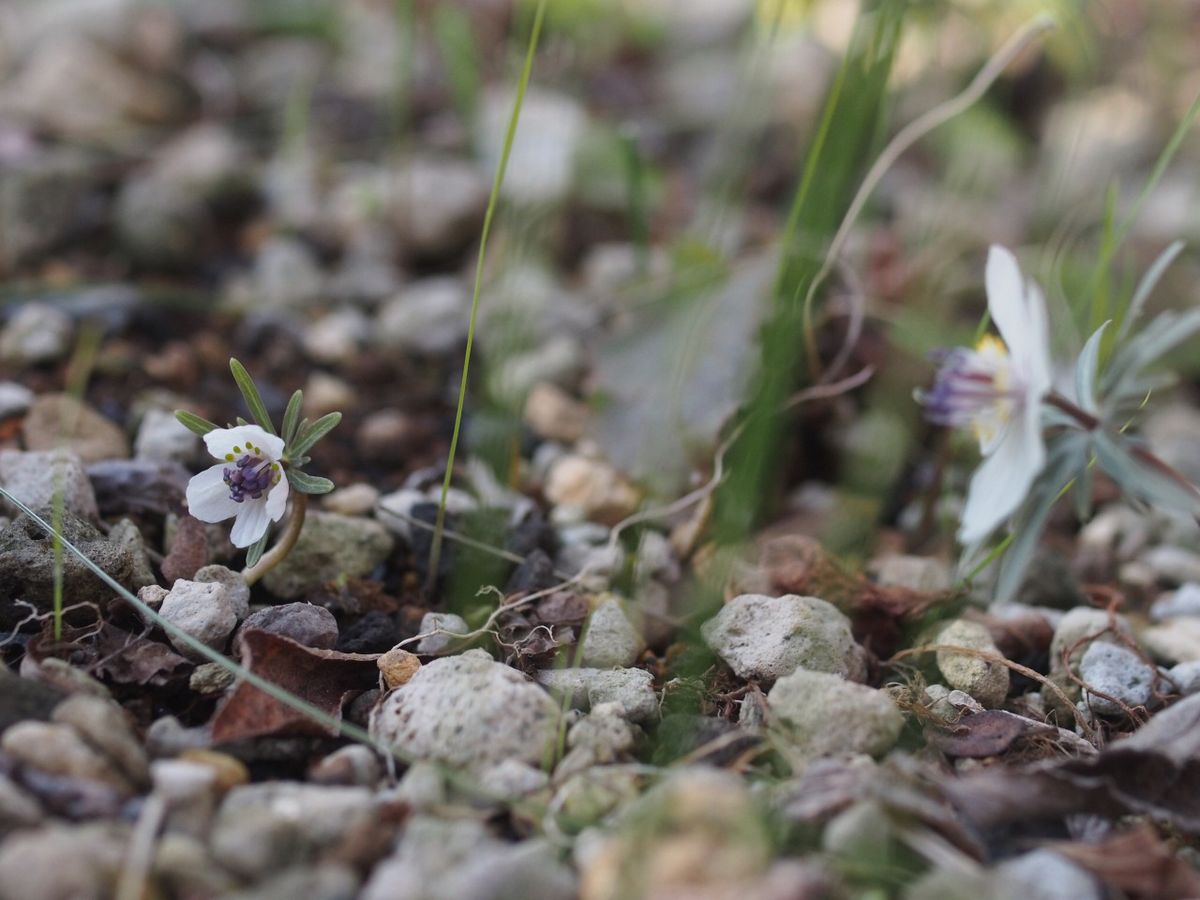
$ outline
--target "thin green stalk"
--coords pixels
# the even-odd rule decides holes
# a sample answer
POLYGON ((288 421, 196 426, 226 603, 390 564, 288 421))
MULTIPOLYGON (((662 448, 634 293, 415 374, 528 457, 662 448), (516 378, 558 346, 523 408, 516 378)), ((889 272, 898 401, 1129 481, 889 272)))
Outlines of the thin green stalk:
POLYGON ((440 563, 447 499, 451 482, 463 417, 472 351, 476 327, 488 237, 497 206, 501 187, 515 138, 517 125, 531 73, 547 4, 546 0, 539 0, 532 27, 522 70, 499 161, 494 178, 482 228, 476 266, 468 330, 455 419, 438 506, 429 559, 429 571, 426 588, 430 593, 435 583, 440 563))

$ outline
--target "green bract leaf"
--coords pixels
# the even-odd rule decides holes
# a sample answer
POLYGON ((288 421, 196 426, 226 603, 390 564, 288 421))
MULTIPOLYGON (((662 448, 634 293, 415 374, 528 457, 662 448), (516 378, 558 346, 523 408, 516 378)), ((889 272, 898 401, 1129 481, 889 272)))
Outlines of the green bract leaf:
POLYGON ((281 435, 286 445, 294 439, 299 421, 299 416, 303 399, 303 394, 302 390, 296 390, 291 397, 285 411, 282 423, 281 435))
POLYGON ((300 429, 288 451, 293 457, 300 456, 309 450, 341 421, 342 416, 341 412, 333 412, 321 417, 311 424, 300 429))
POLYGON ((178 421, 191 431, 202 437, 208 433, 218 428, 219 426, 199 416, 184 410, 175 410, 175 416, 178 421))
POLYGON ((1125 337, 1135 321, 1139 317, 1148 298, 1167 269, 1184 247, 1184 241, 1176 241, 1169 246, 1155 261, 1147 271, 1139 283, 1121 322, 1118 332, 1118 339, 1125 337))
POLYGON ((1099 465, 1124 491, 1152 505, 1200 515, 1200 491, 1184 476, 1168 467, 1151 454, 1141 455, 1129 439, 1124 440, 1101 431, 1092 433, 1092 442, 1099 465))
POLYGON ((259 392, 246 369, 237 359, 230 358, 230 368, 233 376, 251 414, 260 426, 272 435, 276 434, 275 429, 259 392))
POLYGON ((331 480, 323 477, 309 475, 303 472, 293 469, 287 469, 287 477, 290 484, 297 490, 306 494, 322 494, 330 492, 335 486, 331 480))
POLYGON ((246 563, 247 569, 257 564, 264 552, 268 542, 270 528, 261 536, 261 538, 249 547, 247 553, 246 563))
POLYGON ((1098 413, 1096 393, 1097 368, 1102 338, 1110 322, 1106 320, 1092 335, 1086 343, 1076 364, 1075 373, 1076 401, 1086 412, 1098 413))

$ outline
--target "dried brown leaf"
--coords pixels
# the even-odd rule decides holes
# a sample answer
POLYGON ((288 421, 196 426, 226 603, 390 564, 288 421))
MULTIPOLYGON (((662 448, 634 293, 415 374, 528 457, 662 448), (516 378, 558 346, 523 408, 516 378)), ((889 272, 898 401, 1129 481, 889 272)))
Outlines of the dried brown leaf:
POLYGON ((1056 734, 1057 728, 1002 710, 986 710, 978 713, 964 715, 953 726, 945 727, 931 726, 926 729, 926 739, 948 756, 960 758, 984 758, 998 755, 1006 751, 1020 738, 1035 734, 1056 734))
POLYGON ((1072 842, 1052 845, 1054 850, 1085 868, 1125 895, 1148 900, 1183 900, 1200 897, 1200 874, 1186 862, 1174 854, 1150 824, 1143 823, 1095 844, 1072 842))

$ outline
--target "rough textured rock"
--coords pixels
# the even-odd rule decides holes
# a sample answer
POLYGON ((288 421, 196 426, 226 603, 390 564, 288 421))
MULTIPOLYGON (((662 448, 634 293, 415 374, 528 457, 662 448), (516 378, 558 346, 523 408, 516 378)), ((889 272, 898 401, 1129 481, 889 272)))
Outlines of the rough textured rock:
POLYGON ((591 614, 581 646, 581 663, 584 667, 607 668, 622 668, 630 666, 635 662, 645 646, 640 634, 627 617, 618 598, 609 594, 602 598, 591 614))
POLYGON ((570 706, 586 710, 605 703, 618 703, 624 708, 626 717, 633 722, 647 722, 657 718, 659 713, 658 699, 653 686, 653 676, 647 670, 632 668, 620 669, 566 668, 541 670, 537 674, 538 681, 555 693, 566 697, 570 706))
POLYGON ((880 756, 894 745, 903 727, 903 717, 890 695, 883 691, 847 681, 837 675, 800 669, 779 679, 767 695, 772 721, 771 733, 778 749, 794 766, 799 766, 814 758, 827 755, 863 753, 880 756))
POLYGON ((67 394, 43 394, 36 398, 24 422, 25 445, 31 450, 51 450, 62 446, 75 453, 85 463, 128 457, 130 453, 129 443, 124 431, 117 425, 77 398, 67 394))
POLYGON ((109 700, 83 694, 73 694, 55 708, 51 717, 54 722, 71 726, 90 745, 102 753, 133 786, 142 787, 149 786, 149 763, 141 743, 134 733, 128 716, 120 706, 109 700))
POLYGON ((451 613, 428 612, 422 618, 418 633, 426 635, 417 644, 416 651, 423 655, 441 655, 451 652, 460 642, 454 635, 466 635, 471 629, 461 616, 451 613))
POLYGON ((1147 650, 1157 659, 1172 664, 1200 661, 1200 618, 1190 616, 1172 619, 1144 630, 1140 636, 1147 650))
POLYGON ((381 308, 377 317, 375 339, 383 347, 430 355, 438 355, 451 352, 465 340, 470 298, 463 284, 456 278, 436 277, 415 282, 409 285, 381 308))
POLYGON ((297 545, 286 559, 263 578, 263 584, 275 595, 289 599, 301 597, 310 590, 341 575, 365 576, 386 559, 393 546, 393 539, 385 527, 370 519, 353 518, 332 513, 317 512, 309 514, 297 545))
POLYGON ((128 834, 127 826, 109 822, 98 822, 80 825, 54 825, 13 835, 0 846, 0 900, 30 900, 34 898, 68 898, 72 900, 103 900, 112 895, 125 858, 128 834))
POLYGON ((0 738, 0 749, 15 759, 49 774, 103 783, 123 795, 133 794, 133 786, 113 761, 86 741, 74 727, 66 724, 25 721, 8 728, 0 738))
POLYGON ((546 497, 554 506, 571 508, 584 518, 610 525, 614 525, 634 512, 640 501, 640 494, 617 470, 604 461, 580 455, 571 454, 562 457, 550 468, 544 487, 546 497))
MULTIPOLYGON (((0 485, 36 512, 42 513, 52 509, 56 493, 61 491, 65 511, 92 522, 98 519, 98 508, 95 494, 83 466, 83 460, 76 454, 66 450, 54 450, 26 452, 7 450, 0 452, 0 485)), ((5 500, 4 505, 6 509, 11 507, 5 500)))
POLYGON ((1050 648, 1050 665, 1052 673, 1063 671, 1064 652, 1069 652, 1072 668, 1076 668, 1087 648, 1095 639, 1111 643, 1118 641, 1112 632, 1114 628, 1128 638, 1132 639, 1132 631, 1125 617, 1119 614, 1110 614, 1104 610, 1080 606, 1070 610, 1063 616, 1054 632, 1050 648))
POLYGON ((415 654, 401 648, 397 647, 381 655, 377 661, 381 674, 388 689, 394 689, 408 682, 421 666, 420 660, 415 654))
POLYGON ((250 588, 245 579, 240 573, 218 564, 210 564, 202 567, 195 572, 192 580, 202 583, 216 583, 224 586, 226 597, 230 603, 238 620, 244 620, 249 613, 250 595, 250 588))
MULTIPOLYGON (((950 688, 964 691, 986 707, 994 707, 1000 705, 1007 695, 1010 684, 1009 669, 1003 665, 972 655, 944 650, 936 652, 937 664, 950 688)), ((1001 656, 988 630, 981 624, 965 620, 959 620, 951 623, 939 631, 935 643, 985 652, 1001 656)))
POLYGON ((284 636, 306 646, 322 649, 333 649, 337 643, 339 632, 336 619, 328 609, 308 603, 295 602, 259 609, 244 620, 243 629, 259 629, 284 636))
MULTIPOLYGON (((223 585, 213 582, 203 583, 178 579, 164 599, 159 612, 162 617, 190 636, 215 650, 223 650, 237 623, 236 613, 223 585)), ((204 658, 176 636, 168 633, 172 645, 183 655, 192 659, 204 658)))
POLYGON ((832 605, 818 598, 789 595, 774 597, 757 594, 744 594, 728 602, 717 615, 702 626, 704 639, 741 678, 774 680, 799 669, 832 673, 860 682, 865 674, 865 652, 852 638, 849 620, 832 605))
POLYGON ((557 733, 559 710, 550 695, 516 670, 495 662, 482 650, 471 650, 459 655, 436 660, 422 667, 411 680, 387 697, 371 717, 371 732, 374 737, 416 758, 441 761, 459 767, 481 770, 508 758, 539 765, 557 733))
POLYGON ((25 365, 52 362, 63 358, 69 350, 73 327, 70 317, 57 308, 42 303, 27 303, 19 305, 0 333, 0 359, 18 365, 25 365))
POLYGON ((172 412, 160 409, 148 409, 142 418, 134 443, 134 458, 157 461, 172 461, 187 465, 203 455, 201 438, 180 423, 172 412))

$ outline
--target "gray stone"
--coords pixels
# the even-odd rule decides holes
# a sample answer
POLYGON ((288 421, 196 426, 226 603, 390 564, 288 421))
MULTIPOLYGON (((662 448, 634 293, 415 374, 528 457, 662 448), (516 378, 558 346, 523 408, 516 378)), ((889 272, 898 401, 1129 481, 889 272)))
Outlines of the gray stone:
POLYGON ((480 786, 491 795, 507 800, 514 800, 525 797, 545 788, 549 783, 549 775, 543 770, 518 760, 508 759, 495 764, 480 775, 480 786))
POLYGON ((881 585, 905 588, 921 592, 939 592, 948 590, 952 586, 953 576, 949 566, 942 560, 936 558, 906 555, 889 555, 875 562, 872 567, 876 581, 881 585))
POLYGON ((1150 617, 1156 622, 1181 616, 1200 617, 1200 583, 1192 582, 1187 582, 1174 591, 1164 593, 1155 600, 1150 609, 1150 617))
POLYGON ((0 385, 0 421, 24 414, 32 405, 35 395, 29 388, 15 382, 3 381, 0 385))
POLYGON ((348 516, 365 516, 371 513, 380 497, 380 492, 374 487, 368 484, 360 482, 336 489, 324 497, 323 508, 327 511, 348 516))
POLYGON ((1099 715, 1121 715, 1123 711, 1121 704, 1134 708, 1147 705, 1152 697, 1156 670, 1127 647, 1101 642, 1095 642, 1089 645, 1080 662, 1079 673, 1081 679, 1096 692, 1085 690, 1084 703, 1099 715))
POLYGON ((18 761, 52 775, 102 783, 122 795, 131 795, 134 791, 130 782, 114 763, 88 743, 74 727, 66 724, 25 721, 8 728, 0 738, 0 749, 18 761))
POLYGON ((1147 650, 1157 659, 1172 664, 1182 663, 1200 660, 1200 618, 1192 617, 1180 617, 1144 629, 1141 634, 1142 641, 1147 650))
POLYGON ((1167 674, 1178 690, 1181 695, 1186 696, 1200 692, 1200 660, 1180 663, 1171 668, 1167 674))
POLYGON ((288 237, 276 237, 265 242, 258 252, 253 269, 248 278, 230 286, 229 299, 235 306, 246 309, 295 310, 307 309, 318 301, 322 293, 324 277, 312 251, 301 241, 288 237))
POLYGON ((144 414, 134 441, 134 458, 158 461, 174 461, 184 464, 190 464, 202 454, 202 439, 180 423, 173 413, 165 410, 151 408, 144 414))
MULTIPOLYGON (((83 519, 96 521, 99 515, 95 494, 83 466, 83 462, 77 454, 64 450, 28 452, 6 450, 0 452, 0 485, 36 512, 42 513, 52 510, 60 491, 64 510, 83 519)), ((4 507, 16 510, 5 501, 4 507)))
POLYGON ((1050 648, 1050 666, 1052 674, 1062 672, 1064 667, 1064 652, 1070 652, 1071 667, 1076 669, 1090 643, 1096 640, 1112 643, 1118 642, 1112 631, 1112 627, 1129 639, 1133 639, 1133 633, 1125 617, 1119 614, 1111 614, 1103 610, 1081 606, 1070 610, 1064 615, 1055 629, 1050 648))
POLYGON ((169 715, 155 719, 146 730, 145 739, 146 749, 151 756, 157 758, 173 758, 186 750, 207 749, 212 746, 211 732, 207 726, 186 727, 174 716, 169 715))
POLYGON ((634 668, 618 669, 566 668, 541 670, 537 672, 537 681, 555 693, 566 697, 569 704, 578 709, 589 709, 604 703, 618 703, 624 708, 626 717, 632 722, 639 723, 648 722, 658 718, 659 712, 658 699, 653 686, 653 676, 647 670, 634 668))
POLYGON ((571 726, 567 734, 568 751, 555 769, 555 778, 560 781, 572 774, 586 770, 594 766, 613 764, 633 749, 635 741, 634 730, 626 720, 624 707, 616 703, 602 703, 592 708, 590 713, 571 726))
POLYGON ((1143 554, 1140 559, 1152 571, 1160 581, 1175 585, 1200 581, 1200 555, 1182 547, 1161 544, 1150 549, 1143 554))
MULTIPOLYGON (((938 667, 949 686, 967 693, 985 707, 998 707, 1007 696, 1010 684, 1009 669, 1003 665, 977 656, 940 649, 936 655, 938 667)), ((986 627, 978 623, 965 620, 957 620, 940 629, 935 644, 961 647, 1002 656, 986 627)))
POLYGON ((495 662, 483 650, 470 650, 460 655, 438 659, 422 667, 407 683, 388 695, 372 715, 370 725, 372 736, 406 754, 419 759, 437 760, 459 767, 481 770, 509 757, 533 764, 540 763, 558 732, 558 707, 547 693, 516 670, 495 662))
MULTIPOLYGON (((86 210, 106 178, 97 155, 76 147, 57 146, 41 147, 31 138, 26 138, 20 152, 6 154, 4 190, 0 194, 0 219, 4 224, 3 238, 0 242, 0 267, 8 270, 56 245, 77 226, 80 214, 86 210)), ((6 141, 14 135, 10 129, 6 134, 6 141)))
POLYGON ((147 586, 155 585, 157 581, 149 558, 143 535, 137 526, 131 519, 120 519, 110 530, 108 536, 109 542, 128 551, 132 565, 131 579, 128 586, 135 591, 147 586))
MULTIPOLYGON (((586 114, 577 102, 566 95, 545 89, 530 88, 525 95, 521 113, 521 127, 517 129, 502 190, 505 198, 519 203, 532 205, 553 204, 563 200, 572 186, 575 156, 587 122, 586 114)), ((513 102, 511 91, 488 92, 481 103, 479 132, 481 152, 488 170, 493 170, 499 159, 513 102)))
MULTIPOLYGON (((159 612, 164 619, 188 635, 215 650, 222 651, 237 623, 236 613, 223 585, 213 582, 202 583, 178 578, 164 599, 159 612)), ((173 633, 168 631, 168 637, 176 650, 186 657, 197 660, 205 658, 173 633)))
POLYGON ((637 660, 645 646, 641 635, 626 616, 619 599, 611 594, 602 598, 591 614, 582 642, 580 664, 585 667, 604 668, 623 668, 631 666, 637 660))
POLYGON ((365 344, 372 328, 371 323, 365 314, 354 308, 348 307, 335 310, 309 323, 303 335, 303 342, 306 353, 317 362, 333 365, 346 363, 354 359, 365 344))
POLYGON ((296 602, 261 608, 246 618, 242 630, 259 629, 286 637, 306 646, 322 649, 334 649, 339 633, 336 619, 328 609, 308 603, 296 602))
POLYGON ((340 748, 319 760, 309 771, 309 780, 318 784, 374 787, 383 778, 383 767, 376 752, 366 745, 356 743, 340 748))
POLYGON ((864 753, 874 756, 882 755, 896 743, 905 721, 891 696, 887 692, 850 682, 834 674, 800 669, 779 679, 767 695, 772 721, 770 733, 780 753, 795 767, 801 767, 814 758, 827 755, 864 753))
POLYGON ((144 788, 150 784, 148 759, 141 743, 134 733, 129 717, 119 705, 110 700, 84 694, 73 694, 55 708, 51 717, 53 722, 71 726, 90 745, 111 761, 131 785, 144 788))
POLYGON ((715 617, 701 626, 704 639, 740 678, 774 680, 799 669, 832 673, 857 681, 865 678, 865 653, 852 637, 849 620, 834 606, 819 598, 788 595, 773 597, 757 594, 743 594, 728 602, 715 617))
POLYGON ((451 652, 461 643, 454 635, 466 635, 471 630, 465 620, 459 615, 452 613, 428 612, 423 616, 418 630, 419 634, 427 635, 417 643, 416 652, 422 655, 443 655, 451 652))
POLYGON ((42 303, 26 303, 18 307, 0 333, 0 359, 19 366, 59 361, 68 353, 74 328, 71 318, 59 309, 42 303))
POLYGON ((263 578, 263 584, 274 594, 283 598, 294 599, 323 584, 344 575, 359 577, 367 575, 387 558, 393 547, 393 539, 385 527, 370 519, 348 517, 326 512, 313 512, 308 515, 299 540, 289 556, 263 578))
POLYGON ((125 862, 129 826, 113 822, 97 822, 83 825, 52 825, 11 835, 0 846, 0 900, 104 900, 114 895, 117 879, 125 862))
POLYGON ((440 255, 457 251, 478 235, 489 193, 488 179, 473 165, 465 161, 443 158, 417 158, 387 174, 386 201, 390 219, 399 232, 406 248, 416 255, 440 255))
POLYGON ((1037 849, 997 865, 994 872, 1004 881, 1008 896, 1018 896, 1026 900, 1099 900, 1104 895, 1095 878, 1083 868, 1052 850, 1037 849))
POLYGON ((441 875, 465 863, 479 852, 480 848, 493 840, 482 823, 473 819, 440 819, 419 813, 408 820, 403 837, 395 853, 376 867, 363 891, 362 900, 423 900, 431 896, 455 896, 438 892, 435 885, 441 875))
POLYGON ((446 276, 438 276, 414 282, 402 289, 398 295, 384 304, 378 313, 374 335, 376 343, 382 347, 435 356, 453 352, 465 341, 469 315, 470 297, 460 279, 446 276))
POLYGON ((278 874, 273 873, 253 886, 226 894, 228 900, 280 900, 299 897, 305 900, 354 900, 358 896, 359 876, 349 864, 334 862, 322 862, 315 864, 298 864, 278 874))
POLYGON ((218 564, 209 564, 197 570, 192 580, 201 583, 214 583, 221 584, 225 589, 226 597, 230 603, 238 620, 244 620, 249 613, 250 595, 250 588, 245 579, 240 573, 218 564))
POLYGON ((112 459, 123 459, 129 457, 129 443, 123 429, 85 403, 70 394, 44 394, 36 398, 25 419, 23 429, 26 448, 33 451, 48 451, 64 448, 77 454, 85 464, 112 459))
POLYGON ((189 678, 189 689, 203 696, 213 696, 224 693, 228 689, 234 685, 235 677, 224 664, 213 662, 208 662, 195 667, 189 678))
POLYGON ((31 828, 41 823, 45 816, 37 800, 18 786, 8 776, 0 775, 0 838, 7 836, 11 831, 31 828))
POLYGON ((451 868, 438 882, 440 896, 458 898, 462 900, 503 900, 519 897, 523 900, 573 900, 579 895, 574 873, 561 859, 557 848, 545 838, 532 838, 516 843, 493 841, 478 850, 456 867, 451 868))

